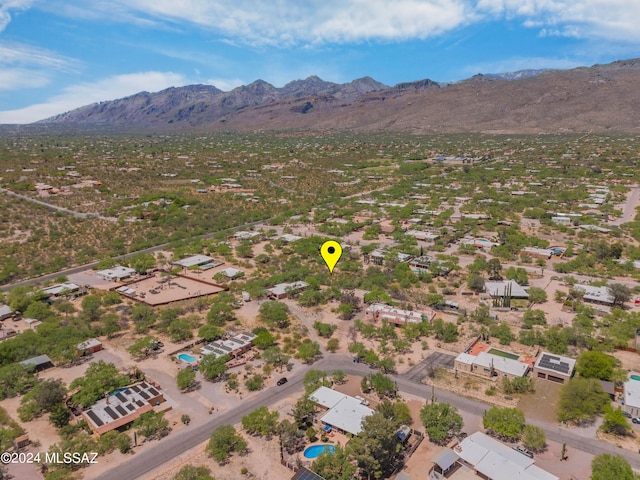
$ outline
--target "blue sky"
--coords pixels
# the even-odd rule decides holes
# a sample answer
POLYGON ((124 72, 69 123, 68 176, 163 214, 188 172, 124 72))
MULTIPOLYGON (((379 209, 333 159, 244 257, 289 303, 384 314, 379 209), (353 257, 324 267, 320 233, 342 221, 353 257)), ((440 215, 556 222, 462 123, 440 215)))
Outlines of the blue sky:
POLYGON ((388 85, 426 78, 438 81, 456 81, 481 73, 496 73, 531 68, 569 68, 640 56, 640 0, 137 0, 0 0, 0 123, 28 123, 98 101, 120 98, 143 90, 155 92, 168 87, 199 83, 212 84, 225 91, 260 78, 279 87, 287 82, 313 75, 341 84, 368 75, 388 85))

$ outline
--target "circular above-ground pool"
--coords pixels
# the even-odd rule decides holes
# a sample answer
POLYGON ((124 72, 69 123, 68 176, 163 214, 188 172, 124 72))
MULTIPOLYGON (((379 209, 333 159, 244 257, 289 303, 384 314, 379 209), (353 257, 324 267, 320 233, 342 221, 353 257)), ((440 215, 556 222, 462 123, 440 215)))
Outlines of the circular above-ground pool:
POLYGON ((319 445, 315 445, 308 447, 304 450, 303 456, 309 459, 313 459, 317 458, 320 454, 324 453, 328 453, 332 454, 336 451, 334 445, 330 444, 321 444, 319 445))
POLYGON ((629 377, 633 380, 635 380, 640 381, 640 376, 636 375, 632 375, 629 377))
POLYGON ((194 356, 190 355, 186 353, 182 353, 178 355, 178 358, 183 361, 189 363, 195 363, 197 360, 198 359, 194 356))

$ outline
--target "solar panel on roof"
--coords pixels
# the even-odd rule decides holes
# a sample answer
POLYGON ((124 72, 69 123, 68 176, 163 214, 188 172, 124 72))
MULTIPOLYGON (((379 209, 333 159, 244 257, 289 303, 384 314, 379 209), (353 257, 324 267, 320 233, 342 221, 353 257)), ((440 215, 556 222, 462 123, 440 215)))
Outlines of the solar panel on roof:
POLYGON ((145 399, 146 400, 148 400, 150 398, 148 394, 144 391, 140 391, 139 393, 141 397, 145 399))
POLYGON ((141 387, 145 389, 149 388, 149 385, 145 382, 144 382, 140 384, 140 388, 141 387))
POLYGON ((148 391, 154 396, 156 396, 160 393, 154 388, 149 388, 149 390, 148 391))
POLYGON ((105 412, 106 413, 114 420, 118 419, 119 417, 111 408, 107 406, 104 410, 105 412))
POLYGON ((141 407, 145 404, 142 401, 138 400, 137 399, 135 403, 140 407, 141 407))
POLYGON ((135 408, 133 404, 130 403, 126 405, 126 408, 130 411, 136 410, 135 409, 135 408))
POLYGON ((132 386, 131 389, 132 390, 135 392, 139 392, 139 387, 137 386, 132 386))
POLYGON ((86 414, 94 423, 96 425, 99 427, 103 425, 105 423, 91 410, 89 410, 85 412, 86 414))
POLYGON ((126 416, 127 414, 126 410, 120 405, 118 405, 114 408, 123 416, 126 416))
POLYGON ((324 478, 317 474, 305 468, 299 470, 293 478, 292 480, 325 480, 324 478))
POLYGON ((114 396, 123 403, 125 403, 127 401, 125 397, 120 393, 118 393, 114 396))

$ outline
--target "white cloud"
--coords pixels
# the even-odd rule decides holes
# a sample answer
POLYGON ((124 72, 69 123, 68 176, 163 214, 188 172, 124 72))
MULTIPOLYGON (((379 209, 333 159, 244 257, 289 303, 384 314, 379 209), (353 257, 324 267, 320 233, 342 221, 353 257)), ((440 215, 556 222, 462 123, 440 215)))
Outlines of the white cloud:
POLYGON ((640 3, 636 0, 479 0, 477 4, 477 11, 493 17, 522 18, 525 26, 537 28, 545 26, 541 31, 542 35, 557 35, 581 38, 595 38, 616 41, 633 44, 640 41, 640 30, 637 24, 637 20, 640 16, 640 3))
POLYGON ((65 88, 61 94, 57 95, 42 103, 15 110, 0 111, 0 123, 29 123, 53 116, 92 103, 125 97, 143 91, 158 91, 173 86, 185 85, 189 83, 182 75, 171 72, 151 72, 118 75, 106 78, 97 82, 76 84, 65 88))
MULTIPOLYGON (((187 23, 210 29, 239 43, 276 45, 285 46, 303 43, 348 42, 359 42, 373 40, 385 40, 389 41, 432 37, 467 23, 476 17, 468 0, 395 0, 391 3, 387 0, 309 0, 302 2, 287 0, 216 0, 112 0, 109 4, 118 11, 124 10, 128 13, 122 19, 134 17, 140 21, 153 20, 179 24, 187 23)), ((102 0, 82 5, 76 0, 74 7, 66 7, 63 13, 75 16, 90 16, 105 11, 102 0)))
POLYGON ((14 90, 26 88, 35 88, 42 87, 48 84, 50 80, 48 76, 42 72, 34 71, 29 69, 17 68, 2 68, 0 71, 0 90, 14 90))
POLYGON ((7 65, 18 65, 36 67, 41 67, 61 71, 69 72, 73 71, 77 68, 78 64, 76 60, 63 56, 49 50, 20 43, 10 42, 5 42, 0 47, 0 66, 7 65))
POLYGON ((21 10, 25 10, 29 8, 33 4, 33 0, 0 0, 0 33, 4 30, 11 21, 11 11, 21 10))

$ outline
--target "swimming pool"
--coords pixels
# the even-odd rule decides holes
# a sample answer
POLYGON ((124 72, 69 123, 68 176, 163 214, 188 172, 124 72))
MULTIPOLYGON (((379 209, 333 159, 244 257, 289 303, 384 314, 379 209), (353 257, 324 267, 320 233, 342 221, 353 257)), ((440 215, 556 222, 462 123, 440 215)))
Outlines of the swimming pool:
POLYGON ((319 445, 314 445, 309 447, 305 449, 303 454, 305 458, 312 459, 317 458, 320 454, 324 453, 328 453, 332 454, 336 451, 334 445, 328 444, 321 444, 319 445))
POLYGON ((178 355, 178 358, 183 361, 189 363, 195 363, 197 360, 197 358, 191 355, 184 353, 182 353, 178 355))
POLYGON ((633 380, 640 381, 640 376, 636 375, 632 375, 629 377, 633 380))
POLYGON ((491 349, 487 351, 487 353, 506 358, 514 360, 516 360, 520 357, 517 355, 508 353, 497 349, 491 348, 491 349))

